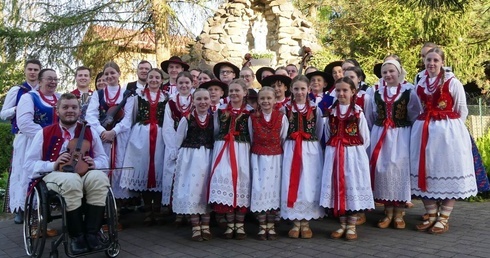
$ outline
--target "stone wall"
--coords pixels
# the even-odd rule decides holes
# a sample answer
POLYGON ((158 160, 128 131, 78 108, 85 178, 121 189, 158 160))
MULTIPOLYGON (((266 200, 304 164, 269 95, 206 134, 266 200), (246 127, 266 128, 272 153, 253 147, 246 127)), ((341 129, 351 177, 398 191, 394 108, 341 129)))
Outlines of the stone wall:
POLYGON ((264 17, 267 22, 267 49, 275 54, 275 60, 271 60, 271 65, 279 66, 291 63, 298 64, 301 59, 301 46, 308 46, 314 51, 318 51, 321 47, 317 44, 316 33, 311 23, 287 0, 231 0, 221 5, 213 17, 208 19, 204 26, 202 33, 198 37, 196 43, 192 45, 190 53, 193 60, 202 59, 211 65, 220 61, 227 60, 241 67, 245 54, 254 50, 254 39, 252 33, 252 26, 258 17, 264 17))

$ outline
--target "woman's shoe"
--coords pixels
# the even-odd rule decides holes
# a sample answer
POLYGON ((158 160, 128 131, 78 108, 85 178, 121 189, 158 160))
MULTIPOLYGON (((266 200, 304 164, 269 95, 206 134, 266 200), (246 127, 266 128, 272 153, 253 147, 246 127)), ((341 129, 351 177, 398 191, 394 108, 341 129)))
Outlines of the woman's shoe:
POLYGON ((377 225, 378 227, 383 229, 388 228, 392 221, 392 218, 386 217, 384 217, 384 218, 378 221, 377 225))
POLYGON ((211 234, 209 225, 201 225, 201 235, 203 239, 203 240, 207 240, 208 241, 212 239, 212 234, 211 234))
POLYGON ((236 223, 235 234, 235 239, 240 240, 244 240, 247 236, 244 230, 244 224, 242 223, 236 223))
POLYGON ((191 239, 194 241, 198 241, 199 242, 203 241, 203 239, 201 233, 201 226, 193 226, 192 229, 192 235, 191 239))
POLYGON ((226 231, 224 233, 223 237, 226 239, 232 239, 234 235, 235 228, 235 224, 233 223, 228 223, 226 227, 226 231))
POLYGON ((444 215, 440 215, 437 220, 435 224, 434 222, 434 226, 429 229, 428 232, 432 234, 441 234, 447 232, 449 229, 448 219, 449 217, 444 215))
POLYGON ((393 222, 393 227, 396 229, 404 229, 406 226, 406 224, 403 218, 404 216, 404 209, 402 208, 395 208, 395 210, 393 222))
POLYGON ((356 214, 357 217, 356 226, 363 225, 366 221, 366 216, 364 212, 361 212, 356 214))
POLYGON ((267 223, 267 230, 266 228, 267 234, 267 239, 270 240, 275 240, 277 239, 277 235, 275 231, 275 223, 267 223))
POLYGON ((433 226, 436 222, 436 214, 428 214, 428 220, 426 220, 421 223, 415 226, 418 231, 426 231, 433 226))
POLYGON ((258 239, 263 241, 266 240, 267 240, 267 226, 266 224, 263 224, 259 225, 258 239))
POLYGON ((358 237, 357 234, 355 225, 351 226, 347 226, 347 229, 345 235, 346 240, 357 240, 358 237))
POLYGON ((293 228, 288 232, 288 236, 291 238, 299 238, 300 232, 300 222, 298 220, 294 220, 293 223, 293 228))
POLYGON ((309 239, 312 238, 313 234, 312 231, 309 226, 309 222, 307 221, 302 221, 300 222, 301 234, 301 238, 305 239, 309 239))

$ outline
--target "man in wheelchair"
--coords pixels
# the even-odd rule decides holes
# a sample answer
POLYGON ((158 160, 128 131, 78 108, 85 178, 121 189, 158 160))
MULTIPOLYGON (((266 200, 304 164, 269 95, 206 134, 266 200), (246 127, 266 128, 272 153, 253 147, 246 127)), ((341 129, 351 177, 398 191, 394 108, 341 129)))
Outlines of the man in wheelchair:
POLYGON ((48 189, 56 192, 62 196, 66 203, 66 224, 71 241, 70 248, 73 255, 105 248, 99 239, 98 234, 102 225, 105 208, 106 197, 110 183, 106 174, 98 169, 108 167, 108 158, 104 151, 100 137, 92 130, 77 122, 81 113, 80 105, 75 95, 66 92, 59 99, 56 106, 56 113, 59 118, 59 123, 46 127, 36 134, 28 151, 24 168, 32 172, 32 179, 42 177, 48 189), (85 196, 86 204, 82 208, 82 200, 85 196), (83 130, 83 140, 80 140, 80 135, 83 130), (62 169, 64 164, 71 168, 62 169), (73 172, 62 172, 69 170, 73 172))

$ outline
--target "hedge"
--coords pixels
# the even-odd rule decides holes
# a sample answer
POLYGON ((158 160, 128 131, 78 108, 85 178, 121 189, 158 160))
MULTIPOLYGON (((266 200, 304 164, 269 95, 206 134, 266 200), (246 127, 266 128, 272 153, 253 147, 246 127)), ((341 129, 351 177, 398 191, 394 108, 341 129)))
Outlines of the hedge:
POLYGON ((12 144, 14 136, 11 132, 11 127, 10 123, 6 122, 1 122, 0 125, 0 174, 7 172, 11 164, 12 152, 12 144))

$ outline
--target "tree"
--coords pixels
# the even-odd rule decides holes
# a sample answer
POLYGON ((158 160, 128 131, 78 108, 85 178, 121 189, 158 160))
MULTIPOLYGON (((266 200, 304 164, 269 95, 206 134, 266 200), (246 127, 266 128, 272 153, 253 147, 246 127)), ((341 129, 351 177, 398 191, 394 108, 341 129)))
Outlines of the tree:
MULTIPOLYGON (((0 94, 6 92, 12 81, 21 82, 22 76, 9 76, 14 71, 19 70, 19 66, 26 58, 38 57, 46 67, 52 67, 59 71, 65 82, 70 82, 76 66, 83 65, 94 66, 95 70, 100 70, 100 64, 111 60, 119 53, 112 43, 119 42, 133 38, 143 33, 151 32, 155 34, 155 50, 158 63, 169 57, 171 41, 169 35, 173 33, 184 33, 186 31, 170 30, 168 24, 177 19, 170 5, 180 3, 192 3, 197 6, 202 5, 200 0, 110 0, 88 1, 56 0, 5 0, 0 5, 3 14, 8 12, 9 16, 0 16, 0 68, 5 68, 0 70, 0 94), (131 31, 133 33, 102 40, 94 37, 94 41, 82 41, 91 25, 100 25, 118 29, 131 31)), ((88 35, 89 39, 93 35, 88 35)))
POLYGON ((406 4, 414 6, 418 6, 422 8, 429 8, 433 10, 439 10, 447 8, 447 9, 456 10, 460 10, 460 11, 464 10, 465 6, 468 4, 469 0, 407 0, 399 0, 399 3, 403 5, 407 5, 406 4))
POLYGON ((476 81, 481 86, 486 84, 482 63, 488 59, 490 44, 484 37, 488 32, 489 13, 484 10, 488 3, 483 0, 468 0, 463 13, 460 9, 452 10, 445 8, 428 10, 427 8, 394 2, 369 0, 359 1, 335 0, 337 1, 325 1, 324 11, 330 8, 330 12, 318 16, 317 24, 322 24, 319 36, 326 47, 331 48, 334 55, 344 58, 356 58, 362 65, 371 83, 376 80, 371 72, 374 64, 380 62, 387 54, 397 54, 402 58, 403 65, 410 75, 407 79, 411 81, 417 71, 417 65, 420 48, 424 42, 431 41, 441 45, 446 52, 446 64, 452 67, 456 74, 464 82, 476 81))

